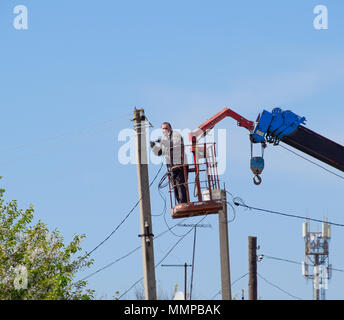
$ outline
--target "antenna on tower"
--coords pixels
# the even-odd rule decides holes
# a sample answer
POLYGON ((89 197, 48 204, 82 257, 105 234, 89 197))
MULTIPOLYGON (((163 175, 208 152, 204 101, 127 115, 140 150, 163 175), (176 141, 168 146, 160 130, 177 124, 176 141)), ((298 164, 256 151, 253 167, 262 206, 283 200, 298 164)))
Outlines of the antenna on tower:
POLYGON ((305 261, 302 262, 302 273, 305 278, 313 280, 313 294, 314 300, 325 300, 325 291, 328 287, 328 280, 332 277, 331 264, 329 264, 329 241, 331 237, 331 231, 330 226, 326 217, 324 217, 321 231, 311 232, 309 220, 308 217, 302 226, 302 235, 305 241, 305 261), (309 263, 313 265, 313 274, 309 270, 309 263))

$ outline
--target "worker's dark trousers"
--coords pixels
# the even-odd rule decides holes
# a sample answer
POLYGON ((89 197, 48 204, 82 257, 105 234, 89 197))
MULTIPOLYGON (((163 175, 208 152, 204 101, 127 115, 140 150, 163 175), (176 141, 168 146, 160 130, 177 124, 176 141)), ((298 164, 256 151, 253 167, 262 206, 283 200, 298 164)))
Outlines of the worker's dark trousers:
POLYGON ((177 168, 172 170, 172 182, 174 187, 175 197, 178 203, 186 203, 187 201, 187 195, 186 191, 185 182, 184 169, 182 168, 177 168))

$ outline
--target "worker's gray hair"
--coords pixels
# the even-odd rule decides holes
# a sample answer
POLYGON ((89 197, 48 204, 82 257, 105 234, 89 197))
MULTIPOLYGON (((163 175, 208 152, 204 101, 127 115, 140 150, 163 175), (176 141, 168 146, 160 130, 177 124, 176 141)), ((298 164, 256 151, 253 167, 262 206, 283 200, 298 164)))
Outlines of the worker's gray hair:
POLYGON ((168 122, 163 122, 162 125, 169 125, 169 126, 172 130, 172 127, 170 123, 168 122))

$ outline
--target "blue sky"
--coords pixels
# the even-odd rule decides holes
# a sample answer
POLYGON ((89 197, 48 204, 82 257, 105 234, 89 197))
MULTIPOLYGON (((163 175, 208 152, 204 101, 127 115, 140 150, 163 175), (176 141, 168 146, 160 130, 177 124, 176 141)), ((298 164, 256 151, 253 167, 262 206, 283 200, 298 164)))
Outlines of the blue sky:
MULTIPOLYGON (((121 165, 116 157, 123 143, 117 139, 120 131, 133 126, 131 120, 134 107, 143 107, 155 130, 164 121, 170 121, 175 128, 194 128, 225 107, 229 107, 251 120, 255 120, 259 112, 277 107, 291 110, 307 119, 307 127, 343 145, 343 120, 342 91, 344 80, 343 4, 341 0, 299 1, 129 1, 69 1, 8 0, 0 2, 1 73, 0 77, 1 137, 0 141, 2 186, 6 188, 7 199, 17 199, 23 208, 34 204, 37 218, 47 223, 51 229, 58 228, 68 242, 74 234, 86 233, 83 249, 91 250, 113 230, 137 201, 136 165, 121 165), (26 5, 29 13, 28 30, 17 31, 13 26, 13 8, 20 3, 26 5), (314 8, 318 3, 328 7, 329 30, 315 30, 313 26, 314 8)), ((238 128, 232 119, 225 119, 217 128, 227 129, 227 172, 220 178, 232 194, 242 197, 249 205, 319 218, 325 215, 332 221, 343 223, 342 180, 279 148, 269 146, 265 153, 266 167, 259 188, 253 185, 249 166, 250 148, 246 129, 238 128)), ((301 220, 297 220, 237 209, 235 220, 229 225, 231 272, 233 282, 248 271, 247 236, 257 236, 261 253, 302 262, 304 245, 301 233, 301 220)), ((203 223, 211 223, 212 229, 198 229, 193 293, 195 298, 209 299, 220 290, 220 272, 217 215, 206 217, 203 223)), ((111 298, 116 290, 123 292, 142 276, 142 252, 137 252, 89 279, 89 287, 94 288, 99 298, 111 298)), ((95 261, 93 268, 80 276, 85 276, 124 255, 139 245, 139 212, 137 208, 116 233, 93 254, 95 261)), ((258 272, 274 284, 303 299, 312 299, 312 284, 302 277, 300 266, 266 259, 258 264, 258 272)), ((159 267, 155 270, 158 284, 165 292, 172 292, 175 284, 183 287, 183 270, 159 267)), ((344 230, 333 226, 329 259, 335 268, 344 268, 343 244, 344 230)), ((163 263, 169 264, 191 263, 193 238, 191 232, 163 263)), ((158 262, 179 238, 169 233, 155 241, 155 258, 158 262)), ((288 296, 260 279, 258 295, 263 299, 292 299, 288 296)), ((343 273, 334 272, 326 296, 331 299, 342 299, 343 273)), ((151 189, 152 213, 161 212, 163 205, 156 184, 151 189)), ((153 233, 158 234, 167 228, 162 216, 153 217, 153 233)), ((233 286, 233 295, 241 296, 241 288, 247 288, 247 276, 233 286)), ((149 165, 150 179, 154 177, 159 165, 149 165)), ((176 223, 166 212, 166 220, 169 225, 176 223)), ((176 228, 175 233, 184 234, 188 229, 176 228)), ((124 297, 134 298, 134 289, 124 297)), ((200 218, 191 218, 188 223, 196 223, 200 218)))

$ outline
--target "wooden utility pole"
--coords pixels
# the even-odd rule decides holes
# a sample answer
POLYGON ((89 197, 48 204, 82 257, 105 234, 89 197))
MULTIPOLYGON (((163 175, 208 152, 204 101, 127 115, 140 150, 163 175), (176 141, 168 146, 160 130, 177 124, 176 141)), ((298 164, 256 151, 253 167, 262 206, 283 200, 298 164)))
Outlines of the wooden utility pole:
POLYGON ((184 290, 185 300, 187 300, 187 268, 188 266, 186 262, 184 265, 184 290))
POLYGON ((229 250, 228 230, 227 209, 226 194, 226 190, 221 190, 221 196, 223 203, 223 210, 219 211, 219 228, 220 250, 221 276, 222 300, 232 300, 231 291, 230 267, 229 250))
POLYGON ((252 236, 248 236, 248 246, 249 274, 249 300, 257 300, 257 238, 252 236))
POLYGON ((143 109, 136 109, 135 107, 133 120, 136 133, 136 155, 137 165, 138 187, 138 193, 140 201, 140 212, 141 232, 140 236, 142 240, 143 266, 144 278, 145 300, 157 300, 156 291, 156 286, 155 269, 154 256, 153 235, 151 214, 150 193, 149 185, 148 166, 146 135, 146 120, 143 109))
POLYGON ((167 265, 163 264, 160 266, 165 267, 184 267, 184 300, 187 300, 187 267, 191 267, 193 265, 189 265, 186 263, 182 265, 180 264, 171 264, 167 265))

